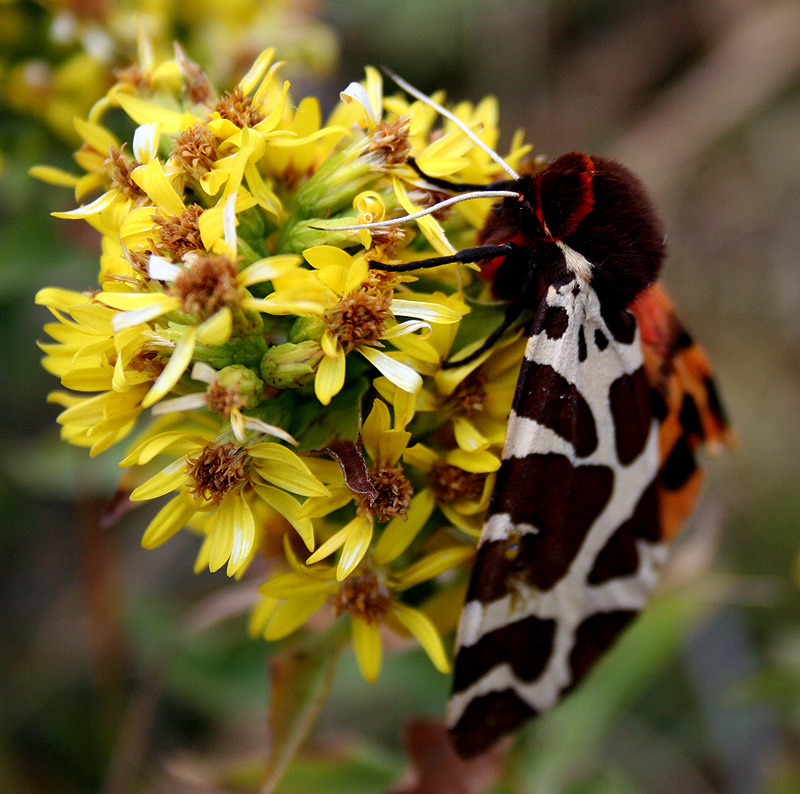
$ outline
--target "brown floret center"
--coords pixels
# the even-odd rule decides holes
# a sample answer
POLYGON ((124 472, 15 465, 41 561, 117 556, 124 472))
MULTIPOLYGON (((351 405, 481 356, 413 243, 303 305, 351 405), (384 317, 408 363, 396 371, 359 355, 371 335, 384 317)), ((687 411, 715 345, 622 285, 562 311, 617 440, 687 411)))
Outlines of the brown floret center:
POLYGON ((238 299, 240 290, 237 280, 238 271, 235 264, 226 256, 220 255, 188 254, 186 258, 187 266, 177 277, 169 292, 180 300, 184 311, 200 318, 207 318, 224 306, 235 304, 238 299))
POLYGON ((252 462, 250 455, 241 447, 232 443, 226 443, 218 446, 206 446, 195 455, 188 458, 186 464, 187 472, 193 481, 190 490, 196 498, 203 498, 218 505, 228 493, 240 487, 246 482, 252 462))
POLYGON ((173 139, 173 159, 182 170, 194 179, 199 180, 212 170, 214 162, 218 159, 216 146, 217 140, 213 132, 205 125, 196 125, 185 130, 173 139))
POLYGON ((368 154, 377 153, 386 166, 393 166, 405 163, 411 148, 409 137, 410 119, 406 116, 402 116, 392 121, 381 121, 376 124, 373 131, 365 143, 364 152, 368 154))
POLYGON ((200 251, 204 250, 199 227, 199 219, 204 210, 198 203, 192 203, 177 216, 164 216, 158 211, 152 216, 152 220, 160 230, 160 241, 150 242, 159 253, 175 260, 182 260, 185 254, 195 251, 200 251))
POLYGON ((325 313, 324 319, 333 335, 347 352, 362 344, 371 345, 378 341, 385 332, 387 316, 391 300, 383 294, 359 290, 341 298, 336 305, 325 313))
POLYGON ((132 173, 137 164, 129 159, 124 153, 124 144, 121 149, 111 145, 105 163, 111 173, 111 186, 117 189, 128 198, 136 199, 145 195, 141 188, 132 180, 132 173))
POLYGON ((219 99, 213 109, 221 118, 229 120, 239 128, 254 127, 266 117, 263 113, 253 105, 252 97, 244 93, 240 86, 236 86, 233 90, 228 92, 219 99))
POLYGON ((462 501, 477 501, 481 499, 487 477, 487 473, 472 473, 451 464, 442 463, 434 467, 427 475, 435 498, 438 503, 450 503, 462 501))
POLYGON ((370 477, 377 493, 368 503, 366 497, 361 497, 362 500, 358 511, 367 512, 380 522, 385 522, 399 516, 406 517, 414 492, 413 487, 405 475, 402 467, 392 467, 376 465, 370 471, 370 477))
POLYGON ((467 415, 473 415, 483 410, 485 404, 487 379, 482 373, 475 371, 462 380, 451 393, 450 400, 467 415))
POLYGON ((340 584, 339 589, 333 600, 334 609, 337 616, 346 613, 363 619, 372 625, 378 625, 387 611, 391 603, 391 596, 388 588, 372 571, 360 576, 350 576, 340 584))

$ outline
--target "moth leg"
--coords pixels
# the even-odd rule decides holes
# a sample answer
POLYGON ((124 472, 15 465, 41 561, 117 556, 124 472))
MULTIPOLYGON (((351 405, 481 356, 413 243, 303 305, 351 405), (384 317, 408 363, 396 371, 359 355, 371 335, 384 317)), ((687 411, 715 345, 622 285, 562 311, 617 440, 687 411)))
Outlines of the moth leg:
POLYGON ((451 255, 430 258, 397 265, 387 264, 375 261, 369 261, 370 268, 392 272, 406 272, 420 269, 424 269, 452 263, 470 263, 502 256, 509 256, 519 249, 514 243, 505 243, 500 245, 487 245, 463 249, 451 255))
POLYGON ((508 304, 503 321, 484 341, 481 346, 464 357, 457 360, 444 361, 441 365, 441 369, 451 369, 470 363, 493 346, 502 336, 518 319, 524 310, 532 305, 530 297, 534 287, 535 282, 533 277, 536 270, 535 264, 531 263, 522 289, 519 294, 508 304))
POLYGON ((514 190, 515 181, 510 179, 499 180, 488 183, 458 183, 431 176, 422 171, 413 157, 407 157, 407 164, 422 178, 435 187, 446 191, 455 192, 489 191, 502 190, 514 190))

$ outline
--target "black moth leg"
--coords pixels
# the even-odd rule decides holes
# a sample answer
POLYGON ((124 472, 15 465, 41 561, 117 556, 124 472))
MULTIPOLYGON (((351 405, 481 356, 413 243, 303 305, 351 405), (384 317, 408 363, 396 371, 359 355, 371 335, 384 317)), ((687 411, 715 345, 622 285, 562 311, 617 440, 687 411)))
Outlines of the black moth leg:
POLYGON ((430 176, 421 170, 416 161, 413 157, 407 157, 407 164, 422 178, 435 187, 445 191, 454 192, 490 191, 503 190, 513 190, 516 182, 510 179, 500 180, 488 183, 458 183, 435 177, 430 176))
POLYGON ((442 369, 452 369, 470 363, 492 347, 502 336, 518 319, 524 310, 532 305, 531 296, 535 285, 534 274, 536 269, 535 264, 531 261, 526 278, 521 291, 507 307, 503 321, 484 341, 481 346, 464 357, 454 361, 446 361, 441 364, 442 369))
POLYGON ((369 266, 374 269, 393 272, 405 272, 435 267, 442 265, 456 263, 471 263, 500 256, 510 256, 519 248, 513 243, 505 243, 500 245, 487 245, 463 249, 451 255, 430 258, 397 265, 387 264, 375 261, 370 261, 369 266))

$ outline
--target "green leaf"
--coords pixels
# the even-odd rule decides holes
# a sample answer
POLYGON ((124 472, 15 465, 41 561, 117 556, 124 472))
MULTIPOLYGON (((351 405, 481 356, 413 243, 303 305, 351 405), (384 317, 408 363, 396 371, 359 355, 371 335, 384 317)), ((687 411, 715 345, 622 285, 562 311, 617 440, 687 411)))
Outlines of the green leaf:
POLYGON ((327 407, 323 407, 318 404, 310 406, 313 415, 306 428, 299 434, 293 433, 300 442, 299 451, 305 451, 324 448, 335 438, 355 441, 358 437, 360 429, 361 409, 362 400, 370 384, 366 377, 349 378, 341 392, 335 396, 327 407))

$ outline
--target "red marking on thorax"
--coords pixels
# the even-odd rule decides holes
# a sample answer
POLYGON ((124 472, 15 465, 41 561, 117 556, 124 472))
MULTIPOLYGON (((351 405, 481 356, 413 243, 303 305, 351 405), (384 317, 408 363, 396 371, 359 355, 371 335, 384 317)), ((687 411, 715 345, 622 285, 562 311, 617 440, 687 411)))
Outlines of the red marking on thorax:
MULTIPOLYGON (((506 256, 498 256, 487 261, 480 270, 479 277, 483 280, 488 281, 492 281, 496 272, 499 267, 505 260, 506 256)), ((526 237, 522 232, 513 235, 503 242, 510 242, 521 246, 525 245, 526 237)))

